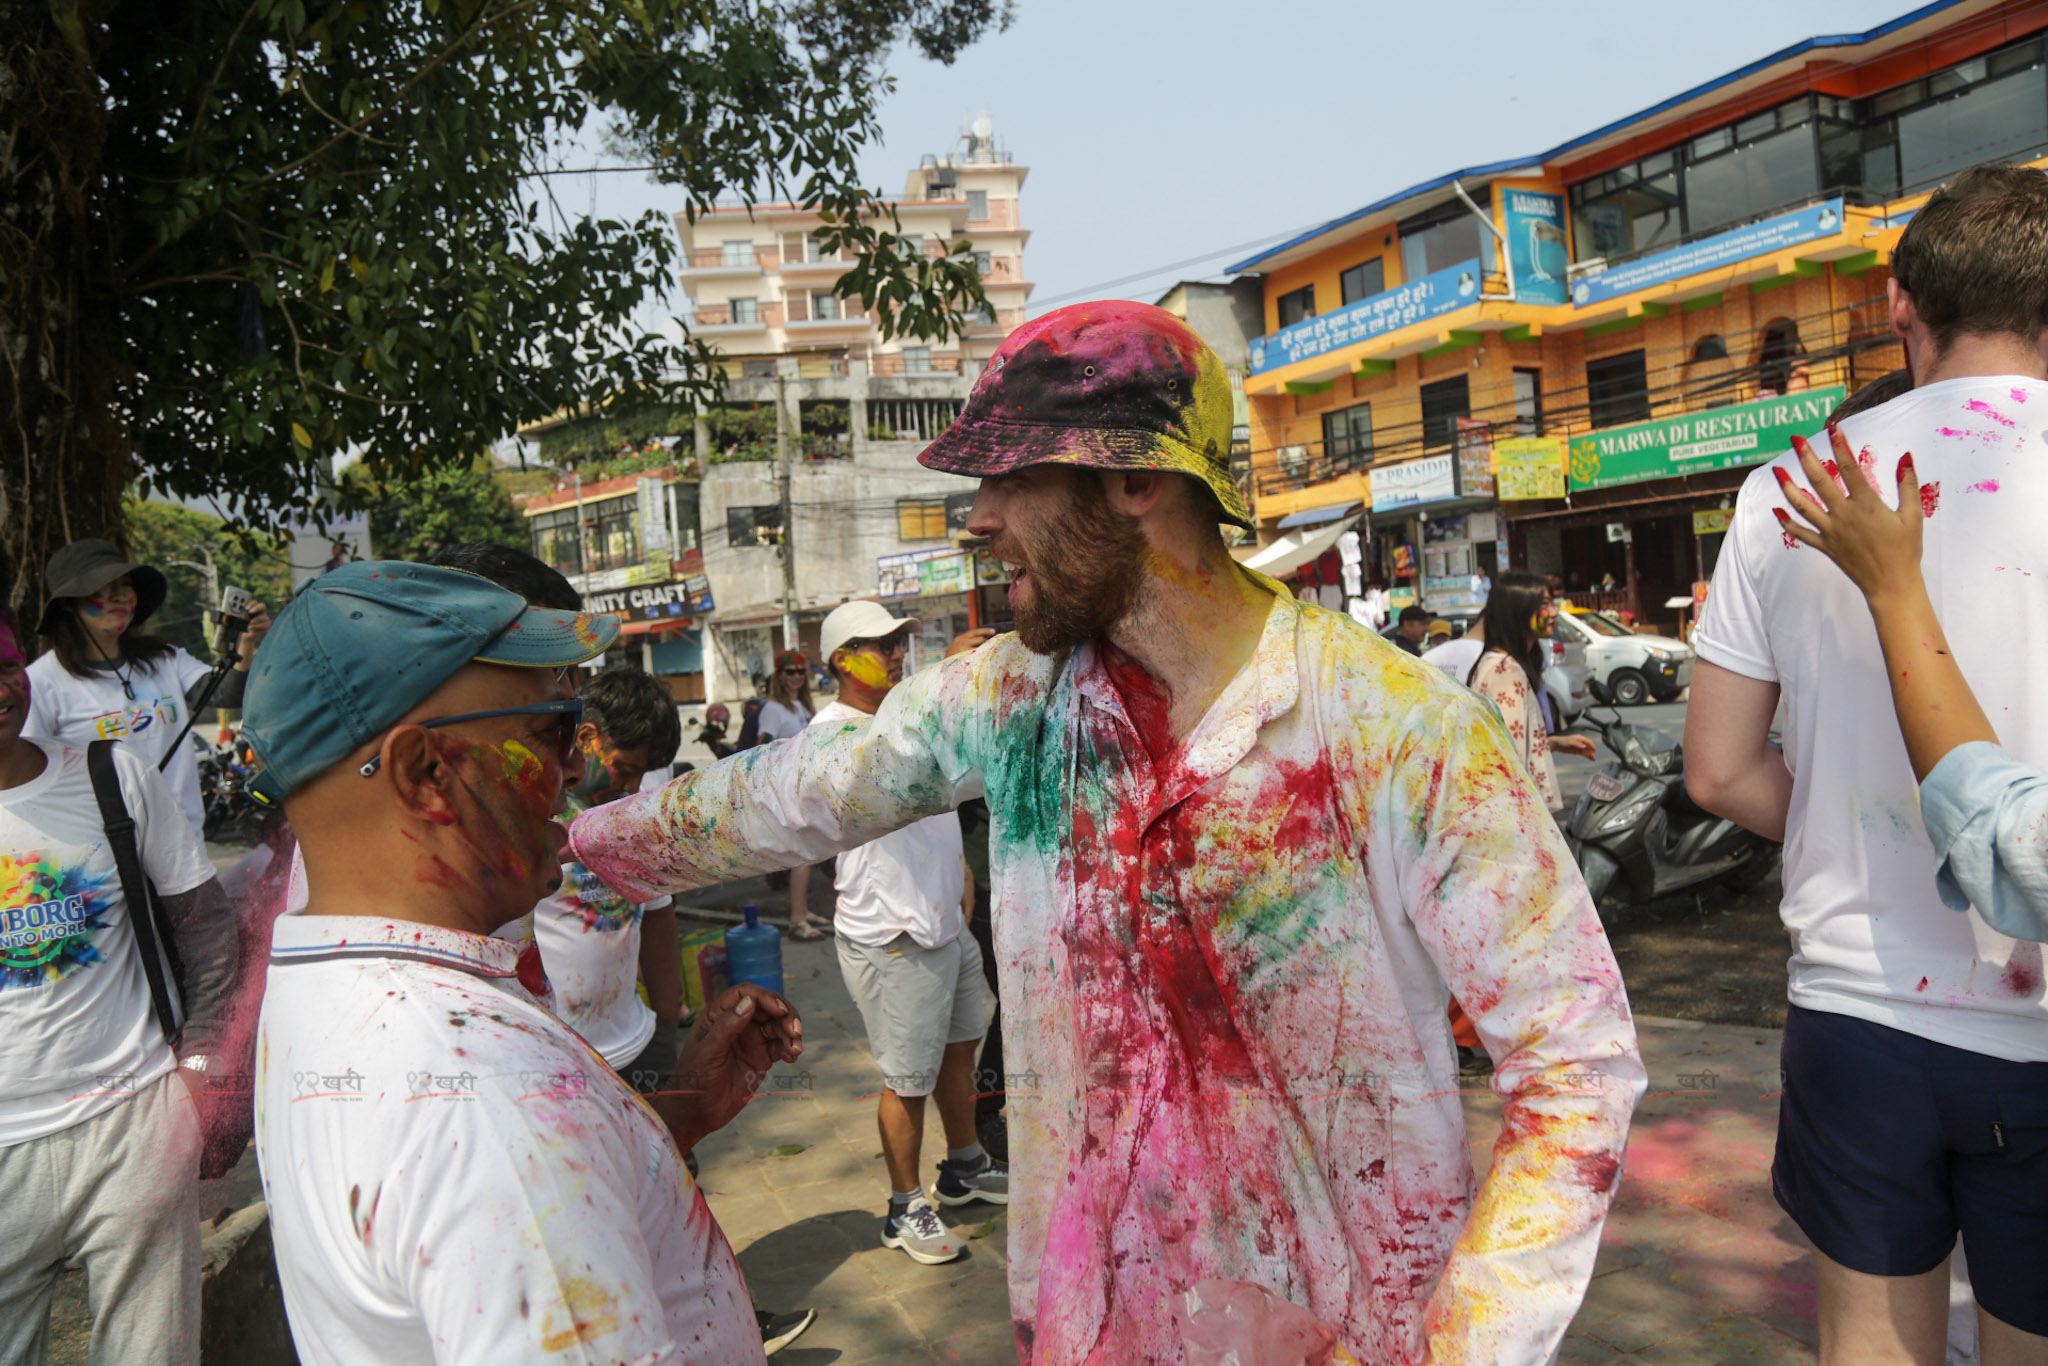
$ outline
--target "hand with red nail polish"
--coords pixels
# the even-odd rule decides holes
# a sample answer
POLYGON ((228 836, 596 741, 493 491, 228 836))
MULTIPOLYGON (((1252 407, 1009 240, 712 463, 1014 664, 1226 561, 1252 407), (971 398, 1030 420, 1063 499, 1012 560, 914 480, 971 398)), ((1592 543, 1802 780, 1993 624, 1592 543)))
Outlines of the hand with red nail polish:
MULTIPOLYGON (((1772 469, 1795 518, 1775 508, 1786 535, 1820 550, 1838 565, 1876 607, 1877 600, 1925 592, 1919 569, 1924 516, 1918 483, 1909 452, 1898 463, 1898 507, 1888 507, 1873 484, 1865 479, 1830 478, 1827 465, 1803 439, 1794 437, 1793 445, 1814 489, 1799 488, 1782 465, 1772 469)), ((1855 468, 1857 463, 1846 436, 1831 424, 1829 431, 1837 468, 1855 468)))

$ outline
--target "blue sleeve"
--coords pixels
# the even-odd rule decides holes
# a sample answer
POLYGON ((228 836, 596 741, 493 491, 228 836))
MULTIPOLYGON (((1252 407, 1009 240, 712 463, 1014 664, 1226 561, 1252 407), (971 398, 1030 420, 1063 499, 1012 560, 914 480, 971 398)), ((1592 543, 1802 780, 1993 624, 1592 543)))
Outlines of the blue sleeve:
POLYGON ((1945 905, 1957 911, 1973 907, 1992 928, 2018 939, 2048 941, 2048 772, 2014 761, 1997 744, 1972 741, 1949 751, 1928 775, 1920 789, 1923 820, 1937 857, 1937 887, 1945 905))

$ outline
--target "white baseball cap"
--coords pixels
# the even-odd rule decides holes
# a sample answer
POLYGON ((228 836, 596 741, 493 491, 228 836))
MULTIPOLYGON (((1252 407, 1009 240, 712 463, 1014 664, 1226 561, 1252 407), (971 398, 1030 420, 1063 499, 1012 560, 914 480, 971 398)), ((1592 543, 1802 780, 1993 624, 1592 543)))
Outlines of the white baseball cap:
POLYGON ((857 600, 842 604, 827 615, 820 627, 820 645, 824 664, 829 668, 833 653, 852 642, 877 639, 892 635, 915 624, 915 618, 899 618, 892 615, 881 604, 868 600, 857 600))

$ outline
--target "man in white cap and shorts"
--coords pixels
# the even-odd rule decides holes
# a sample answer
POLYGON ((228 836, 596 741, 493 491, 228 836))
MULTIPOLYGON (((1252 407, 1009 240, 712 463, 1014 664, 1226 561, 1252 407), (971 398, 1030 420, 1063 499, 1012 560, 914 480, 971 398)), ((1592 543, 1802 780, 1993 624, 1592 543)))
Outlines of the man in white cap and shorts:
MULTIPOLYGON (((947 810, 837 856, 836 948, 847 987, 859 1007, 883 1081, 877 1116, 892 1193, 881 1242, 924 1264, 948 1263, 961 1255, 965 1242, 945 1227, 918 1176, 927 1095, 935 1097, 948 1149, 932 1192, 941 1204, 1008 1203, 1008 1169, 981 1150, 974 1124, 974 1067, 987 1019, 979 947, 965 926, 974 909, 958 816, 947 810)), ((874 601, 852 601, 833 610, 821 625, 821 650, 840 687, 837 699, 817 712, 812 727, 863 725, 902 678, 910 620, 896 618, 874 601)))

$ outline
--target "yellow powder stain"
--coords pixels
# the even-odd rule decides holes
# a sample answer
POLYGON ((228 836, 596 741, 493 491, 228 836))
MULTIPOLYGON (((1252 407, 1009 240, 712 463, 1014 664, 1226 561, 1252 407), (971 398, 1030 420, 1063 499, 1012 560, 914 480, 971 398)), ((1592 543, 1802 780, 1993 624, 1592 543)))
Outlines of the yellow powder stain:
POLYGON ((538 777, 543 768, 542 761, 533 751, 520 741, 513 738, 496 747, 500 755, 505 778, 512 779, 527 775, 538 777))
POLYGON ((563 1302, 549 1307, 542 1325, 541 1349, 548 1353, 560 1352, 579 1342, 591 1342, 616 1332, 620 1326, 614 1297, 584 1278, 570 1278, 562 1284, 563 1302), (568 1321, 567 1327, 557 1327, 558 1319, 566 1314, 568 1321))
POLYGON ((881 662, 864 652, 849 652, 841 661, 841 666, 849 676, 871 688, 882 689, 889 687, 888 669, 881 662))

